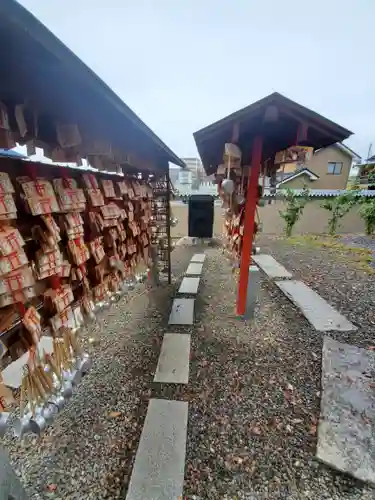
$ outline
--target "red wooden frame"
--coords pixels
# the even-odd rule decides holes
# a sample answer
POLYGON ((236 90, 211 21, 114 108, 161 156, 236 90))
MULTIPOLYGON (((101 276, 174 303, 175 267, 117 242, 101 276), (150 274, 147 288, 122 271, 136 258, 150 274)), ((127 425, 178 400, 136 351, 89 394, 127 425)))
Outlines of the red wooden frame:
POLYGON ((241 316, 245 315, 247 293, 249 274, 249 268, 251 264, 252 246, 253 240, 255 216, 258 197, 258 185, 261 168, 262 148, 262 136, 256 136, 253 141, 252 154, 252 158, 248 183, 247 196, 245 208, 244 231, 241 258, 240 272, 238 288, 237 305, 237 314, 241 316))

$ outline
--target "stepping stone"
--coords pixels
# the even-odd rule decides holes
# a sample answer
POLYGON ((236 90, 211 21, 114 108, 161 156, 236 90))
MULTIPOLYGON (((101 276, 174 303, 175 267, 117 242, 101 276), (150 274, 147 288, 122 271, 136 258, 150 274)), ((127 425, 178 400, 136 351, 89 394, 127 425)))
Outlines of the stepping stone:
POLYGON ((193 262, 189 264, 185 274, 188 275, 201 275, 202 271, 203 264, 201 263, 193 263, 193 262))
POLYGON ((300 309, 303 314, 316 330, 324 332, 331 331, 350 331, 358 329, 336 310, 325 300, 317 293, 301 281, 291 280, 289 281, 276 281, 275 283, 288 298, 300 309))
POLYGON ((151 399, 149 405, 136 456, 127 494, 126 500, 166 500, 182 498, 183 491, 186 445, 188 406, 187 402, 151 399))
POLYGON ((24 500, 28 500, 30 497, 23 488, 23 487, 11 464, 8 454, 2 449, 0 449, 0 500, 7 500, 11 499, 24 500))
POLYGON ((206 257, 206 255, 204 254, 196 254, 192 257, 191 262, 196 262, 203 263, 206 257))
POLYGON ((252 259, 264 272, 269 278, 291 278, 292 274, 288 271, 280 264, 270 255, 264 254, 260 254, 258 255, 253 255, 252 259))
POLYGON ((257 298, 259 294, 259 291, 261 279, 261 272, 257 266, 251 265, 249 268, 249 274, 247 290, 246 303, 246 308, 244 316, 244 319, 250 319, 254 317, 254 314, 257 298))
POLYGON ((177 298, 173 300, 172 308, 169 319, 169 324, 180 325, 193 325, 194 319, 194 305, 195 299, 189 298, 177 298))
POLYGON ((200 279, 199 277, 184 277, 179 288, 178 293, 183 294, 197 294, 199 285, 200 279))
POLYGON ((154 382, 164 383, 187 384, 189 379, 190 340, 190 334, 176 334, 166 333, 164 336, 160 354, 156 371, 154 378, 154 382))
POLYGON ((323 345, 321 415, 318 429, 317 458, 335 469, 351 475, 358 479, 375 485, 375 435, 373 431, 373 427, 375 420, 375 391, 371 384, 375 370, 375 353, 368 350, 341 343, 325 336, 323 345))

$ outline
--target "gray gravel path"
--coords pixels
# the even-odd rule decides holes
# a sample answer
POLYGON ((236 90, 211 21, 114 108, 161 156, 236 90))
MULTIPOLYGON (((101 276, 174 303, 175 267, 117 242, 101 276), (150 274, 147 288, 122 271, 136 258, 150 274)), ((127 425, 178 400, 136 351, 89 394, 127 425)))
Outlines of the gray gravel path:
MULTIPOLYGON (((13 465, 26 488, 31 500, 49 499, 62 500, 99 500, 124 498, 151 392, 151 384, 157 363, 167 315, 174 292, 174 287, 162 286, 156 290, 143 293, 146 285, 138 285, 137 289, 107 312, 104 318, 103 329, 99 332, 100 344, 91 349, 93 357, 93 368, 80 384, 79 389, 57 418, 40 439, 29 436, 22 442, 8 436, 2 441, 10 455, 13 465)), ((174 271, 176 275, 187 267, 184 250, 174 260, 174 271)), ((87 344, 87 334, 83 337, 87 344)))
MULTIPOLYGON (((375 491, 314 461, 320 398, 321 338, 272 284, 263 280, 255 320, 244 324, 235 317, 236 283, 229 264, 219 248, 204 248, 208 256, 196 305, 197 321, 193 328, 183 330, 192 334, 190 381, 186 387, 152 383, 163 333, 178 330, 167 325, 171 301, 179 283, 139 297, 128 304, 120 303, 109 312, 105 329, 101 333, 101 345, 95 348, 95 367, 83 381, 79 392, 42 439, 21 443, 7 440, 6 445, 32 499, 124 499, 149 398, 155 396, 189 401, 189 415, 184 495, 189 499, 249 499, 297 499, 367 500, 375 498, 375 491)), ((273 241, 264 241, 260 244, 291 271, 303 279, 360 327, 359 332, 339 335, 342 340, 367 345, 373 342, 373 319, 363 298, 365 291, 374 292, 371 280, 359 273, 362 281, 348 285, 343 282, 358 273, 325 257, 317 258, 316 248, 311 255, 302 249, 293 250, 273 241), (314 266, 321 263, 318 274, 314 266)), ((201 249, 181 247, 173 252, 174 271, 177 276, 185 269, 192 254, 201 249)))
POLYGON ((203 284, 197 302, 198 323, 193 334, 190 382, 186 389, 160 388, 157 394, 189 401, 189 417, 185 482, 184 493, 188 499, 344 499, 349 500, 374 498, 374 492, 348 477, 339 474, 314 460, 316 441, 316 426, 319 413, 321 356, 322 338, 296 312, 290 303, 282 300, 273 285, 263 282, 254 322, 244 323, 235 317, 236 283, 229 264, 219 249, 211 249, 205 263, 203 284))

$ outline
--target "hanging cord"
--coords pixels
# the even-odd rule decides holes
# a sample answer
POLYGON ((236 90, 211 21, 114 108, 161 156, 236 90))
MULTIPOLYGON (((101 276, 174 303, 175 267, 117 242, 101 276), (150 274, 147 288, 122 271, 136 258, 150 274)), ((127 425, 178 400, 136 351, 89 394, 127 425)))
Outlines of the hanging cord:
POLYGON ((239 193, 241 195, 245 194, 244 193, 244 188, 245 172, 243 165, 242 168, 241 179, 239 193))
POLYGON ((268 164, 269 160, 266 160, 264 164, 263 171, 262 189, 262 193, 264 196, 265 184, 266 177, 268 177, 268 164))
POLYGON ((261 232, 262 224, 261 219, 259 213, 259 209, 258 204, 260 197, 259 198, 256 205, 255 210, 255 211, 257 222, 258 227, 257 228, 257 233, 256 233, 254 234, 254 238, 256 238, 257 234, 258 233, 261 232))
POLYGON ((262 223, 261 222, 260 215, 259 217, 258 207, 256 207, 256 215, 258 224, 262 223))
MULTIPOLYGON (((228 161, 227 178, 227 180, 230 180, 230 176, 231 162, 231 156, 229 153, 228 161)), ((231 211, 232 206, 232 202, 233 194, 232 192, 229 196, 229 210, 231 211)))
POLYGON ((231 161, 231 157, 229 153, 228 159, 228 163, 227 176, 227 180, 231 179, 230 178, 231 161))

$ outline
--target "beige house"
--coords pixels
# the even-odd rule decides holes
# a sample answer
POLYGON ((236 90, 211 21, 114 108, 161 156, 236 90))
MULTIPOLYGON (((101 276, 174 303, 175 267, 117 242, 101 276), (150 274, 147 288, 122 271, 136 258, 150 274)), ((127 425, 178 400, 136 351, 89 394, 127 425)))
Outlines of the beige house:
POLYGON ((301 189, 305 187, 311 190, 342 190, 346 189, 349 175, 351 168, 360 161, 360 157, 356 153, 346 146, 340 143, 315 151, 311 159, 306 166, 300 167, 296 164, 289 164, 285 165, 283 174, 281 168, 278 172, 279 181, 277 185, 277 189, 301 189))

